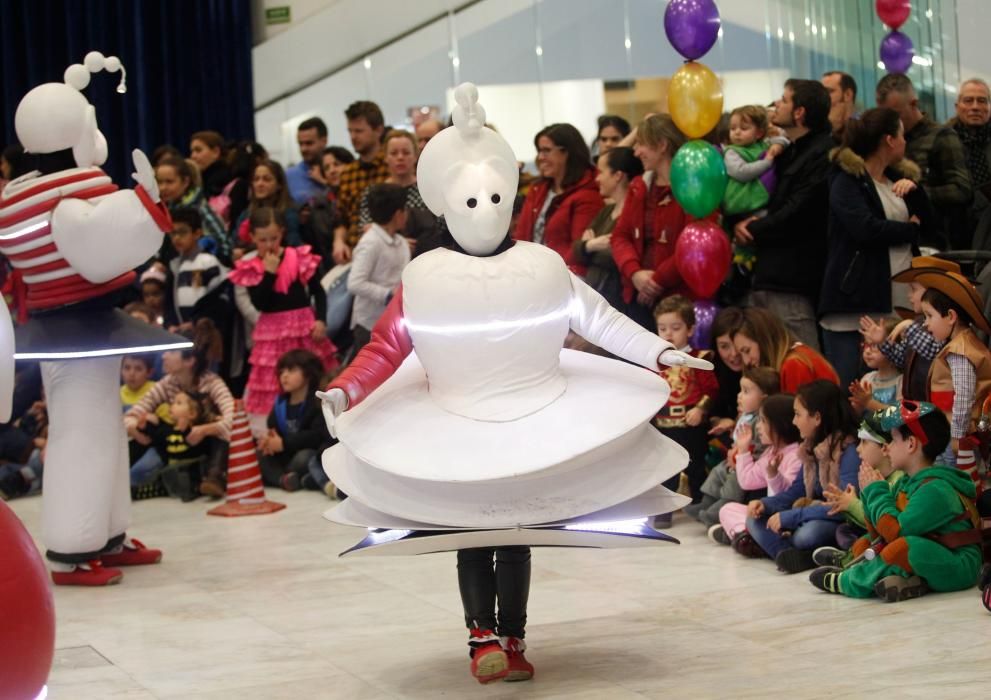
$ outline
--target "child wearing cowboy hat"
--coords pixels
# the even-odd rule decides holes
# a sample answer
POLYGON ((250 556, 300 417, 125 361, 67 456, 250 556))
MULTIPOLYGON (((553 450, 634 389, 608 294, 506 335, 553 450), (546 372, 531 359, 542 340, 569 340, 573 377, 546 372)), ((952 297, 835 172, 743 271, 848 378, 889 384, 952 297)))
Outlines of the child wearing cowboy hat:
MULTIPOLYGON (((922 306, 927 330, 937 339, 946 343, 931 365, 929 373, 929 400, 945 413, 951 424, 951 440, 943 459, 950 466, 957 466, 958 457, 967 456, 966 462, 973 462, 971 451, 976 444, 967 438, 976 431, 983 402, 991 392, 991 352, 975 335, 972 325, 991 336, 991 327, 983 314, 983 301, 974 286, 960 273, 929 271, 918 274, 917 281, 927 288, 922 298, 922 306), (966 450, 968 455, 960 455, 961 449, 966 450)), ((979 483, 975 467, 971 477, 979 483)))
POLYGON ((880 351, 902 374, 902 397, 918 401, 927 399, 928 375, 930 365, 945 343, 935 339, 925 328, 921 305, 925 287, 918 282, 918 276, 925 272, 940 271, 960 273, 958 263, 931 256, 917 256, 912 259, 909 267, 892 276, 892 283, 908 284, 909 288, 908 297, 913 309, 894 308, 897 314, 903 318, 889 334, 883 322, 864 316, 860 322, 860 330, 866 343, 878 345, 880 351))

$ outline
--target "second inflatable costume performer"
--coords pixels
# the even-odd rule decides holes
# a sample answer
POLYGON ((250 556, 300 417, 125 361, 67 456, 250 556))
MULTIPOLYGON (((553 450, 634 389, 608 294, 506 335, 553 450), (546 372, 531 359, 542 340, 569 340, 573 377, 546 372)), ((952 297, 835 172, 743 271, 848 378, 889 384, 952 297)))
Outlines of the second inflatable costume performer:
POLYGON ((417 553, 458 550, 458 574, 472 657, 471 672, 481 682, 530 679, 534 669, 523 656, 531 545, 607 547, 677 542, 647 526, 645 517, 674 511, 689 501, 659 485, 686 467, 687 453, 649 424, 670 393, 658 371, 660 364, 713 368, 710 363, 684 354, 613 309, 600 295, 571 273, 556 252, 537 244, 513 241, 507 234, 518 182, 517 159, 504 139, 484 125, 486 117, 471 83, 457 88, 453 125, 433 138, 420 157, 417 174, 421 196, 434 214, 444 216, 455 245, 422 255, 404 269, 401 286, 373 331, 371 341, 321 395, 330 427, 341 440, 322 457, 326 473, 350 497, 327 514, 334 522, 371 528, 367 538, 346 553, 417 553), (562 348, 569 329, 623 359, 653 370, 562 348))

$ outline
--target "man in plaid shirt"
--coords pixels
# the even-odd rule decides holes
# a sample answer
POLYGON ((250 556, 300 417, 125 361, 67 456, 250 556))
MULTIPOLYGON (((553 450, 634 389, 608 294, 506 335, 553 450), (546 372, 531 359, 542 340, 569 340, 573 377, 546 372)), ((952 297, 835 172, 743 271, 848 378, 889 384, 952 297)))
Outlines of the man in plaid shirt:
POLYGON ((364 190, 369 186, 384 182, 388 176, 381 141, 384 130, 384 117, 378 105, 370 101, 358 101, 351 104, 345 112, 349 134, 353 148, 359 157, 345 167, 341 174, 338 192, 338 200, 341 222, 334 232, 333 257, 335 264, 341 264, 351 259, 351 252, 363 232, 359 226, 359 207, 364 190))

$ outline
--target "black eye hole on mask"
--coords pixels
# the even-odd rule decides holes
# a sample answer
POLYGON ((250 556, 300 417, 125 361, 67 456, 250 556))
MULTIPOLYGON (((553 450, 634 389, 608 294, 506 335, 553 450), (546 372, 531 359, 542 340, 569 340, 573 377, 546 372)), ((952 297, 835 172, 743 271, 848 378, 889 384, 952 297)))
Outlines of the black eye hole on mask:
POLYGON ((477 205, 477 200, 474 198, 469 198, 466 203, 468 207, 474 209, 477 205))
POLYGON ((491 196, 491 200, 493 204, 499 204, 501 200, 501 199, 500 195, 496 193, 491 196))

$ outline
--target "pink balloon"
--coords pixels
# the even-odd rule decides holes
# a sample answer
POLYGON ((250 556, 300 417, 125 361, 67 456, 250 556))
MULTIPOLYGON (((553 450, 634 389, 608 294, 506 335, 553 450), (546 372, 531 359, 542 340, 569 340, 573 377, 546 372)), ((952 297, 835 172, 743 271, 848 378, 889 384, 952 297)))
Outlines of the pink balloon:
POLYGON ((884 24, 894 30, 899 28, 909 18, 911 11, 911 5, 910 0, 876 0, 875 6, 877 14, 884 24))
POLYGON ((678 270, 687 286, 698 299, 709 299, 714 295, 726 277, 731 264, 732 252, 728 236, 715 224, 710 221, 701 220, 688 223, 680 234, 675 247, 675 262, 678 270))

